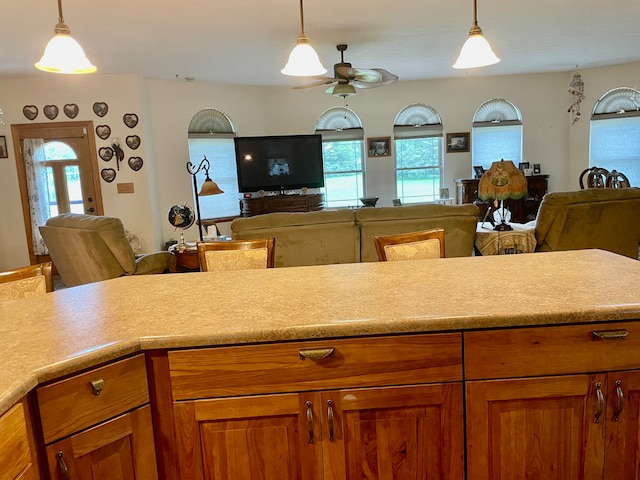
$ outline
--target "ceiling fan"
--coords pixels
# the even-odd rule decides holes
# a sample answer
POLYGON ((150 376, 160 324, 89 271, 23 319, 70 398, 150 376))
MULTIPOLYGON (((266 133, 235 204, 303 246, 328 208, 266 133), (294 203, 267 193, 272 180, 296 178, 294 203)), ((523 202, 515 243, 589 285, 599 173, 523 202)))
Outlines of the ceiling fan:
POLYGON ((319 80, 310 84, 293 87, 297 89, 306 88, 322 85, 332 85, 324 92, 337 96, 347 97, 356 93, 356 88, 372 88, 393 83, 397 81, 398 77, 384 69, 376 68, 367 69, 352 67, 351 63, 344 62, 344 53, 348 47, 346 44, 340 44, 335 47, 340 51, 341 59, 340 63, 334 64, 334 77, 315 77, 319 80))

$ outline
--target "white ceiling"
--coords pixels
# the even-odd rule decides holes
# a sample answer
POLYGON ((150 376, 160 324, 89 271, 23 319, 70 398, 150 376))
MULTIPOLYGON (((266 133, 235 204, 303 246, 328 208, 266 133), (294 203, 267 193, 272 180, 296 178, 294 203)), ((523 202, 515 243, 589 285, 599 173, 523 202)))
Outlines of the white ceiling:
MULTIPOLYGON (((478 0, 478 24, 502 61, 496 65, 470 71, 458 71, 451 68, 473 22, 473 0, 430 1, 419 0, 306 0, 304 4, 305 31, 329 73, 340 58, 336 43, 349 44, 344 60, 359 68, 383 68, 399 76, 400 80, 563 71, 640 61, 640 0, 478 0)), ((63 0, 64 17, 74 38, 83 46, 87 55, 103 74, 138 74, 146 77, 166 79, 192 77, 200 81, 266 86, 295 85, 311 81, 287 77, 280 73, 299 33, 299 0, 108 0, 63 0)), ((57 0, 5 0, 2 6, 2 27, 0 31, 0 76, 51 75, 35 70, 33 65, 40 57, 57 21, 57 0)))

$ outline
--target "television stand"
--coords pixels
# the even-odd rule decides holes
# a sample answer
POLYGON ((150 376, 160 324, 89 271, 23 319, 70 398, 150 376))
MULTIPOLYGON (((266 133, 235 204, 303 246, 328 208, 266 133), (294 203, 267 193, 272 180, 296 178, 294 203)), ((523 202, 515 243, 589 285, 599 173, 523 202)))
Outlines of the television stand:
POLYGON ((281 212, 301 212, 318 211, 324 209, 324 194, 320 193, 319 194, 283 195, 258 197, 254 198, 242 198, 240 201, 240 211, 242 216, 247 217, 268 213, 281 212))

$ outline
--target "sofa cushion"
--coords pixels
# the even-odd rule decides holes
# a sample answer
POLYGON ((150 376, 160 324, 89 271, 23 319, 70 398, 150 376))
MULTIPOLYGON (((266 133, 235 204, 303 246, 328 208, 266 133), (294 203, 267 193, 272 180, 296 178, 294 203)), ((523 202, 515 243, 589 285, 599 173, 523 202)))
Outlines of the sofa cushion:
POLYGON ((597 248, 607 250, 634 258, 638 258, 638 244, 640 240, 640 188, 632 188, 616 189, 606 188, 604 189, 591 189, 569 192, 556 192, 545 195, 540 205, 536 221, 536 231, 537 251, 546 251, 597 248))
POLYGON ((248 239, 272 237, 276 239, 275 258, 276 267, 360 262, 360 242, 359 231, 356 225, 353 211, 348 209, 311 212, 283 213, 274 213, 235 219, 231 225, 233 239, 248 239))
POLYGON ((443 228, 445 232, 445 257, 451 257, 470 256, 472 254, 479 210, 477 206, 472 204, 456 205, 424 204, 393 207, 367 208, 358 209, 355 214, 356 221, 360 228, 361 256, 361 261, 378 261, 373 238, 377 236, 392 235, 436 228, 443 228))

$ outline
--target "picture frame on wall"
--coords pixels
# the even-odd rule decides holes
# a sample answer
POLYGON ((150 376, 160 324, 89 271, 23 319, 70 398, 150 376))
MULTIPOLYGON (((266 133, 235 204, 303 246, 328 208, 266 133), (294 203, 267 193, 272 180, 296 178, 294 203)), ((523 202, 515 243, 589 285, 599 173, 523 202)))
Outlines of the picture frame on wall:
POLYGON ((470 132, 460 132, 458 133, 447 133, 446 137, 447 153, 470 152, 470 132))
POLYGON ((7 149, 6 136, 0 136, 0 158, 8 158, 8 153, 7 149))
POLYGON ((391 155, 391 146, 390 148, 391 141, 391 137, 380 137, 376 138, 368 138, 367 141, 368 157, 383 157, 391 155))

